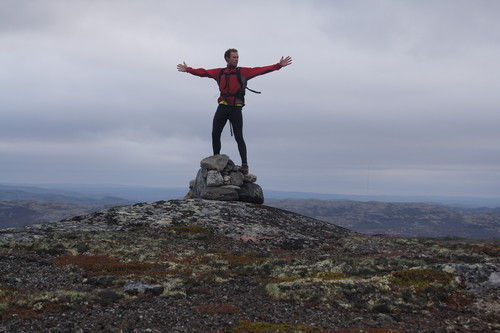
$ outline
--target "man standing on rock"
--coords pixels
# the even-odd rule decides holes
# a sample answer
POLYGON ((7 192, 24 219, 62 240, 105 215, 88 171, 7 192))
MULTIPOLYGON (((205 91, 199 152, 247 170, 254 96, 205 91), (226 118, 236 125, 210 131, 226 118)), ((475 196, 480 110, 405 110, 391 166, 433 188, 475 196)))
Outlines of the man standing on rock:
POLYGON ((231 48, 225 52, 224 57, 227 63, 227 67, 212 69, 194 68, 188 67, 185 62, 176 66, 179 72, 185 72, 202 77, 210 77, 218 82, 220 93, 218 100, 218 107, 213 119, 212 136, 212 144, 214 156, 220 154, 221 146, 221 134, 226 123, 229 120, 232 127, 237 144, 242 163, 241 171, 246 175, 248 172, 248 167, 246 145, 243 136, 243 122, 242 109, 244 105, 244 99, 246 82, 254 77, 278 70, 293 63, 291 57, 282 57, 278 63, 269 66, 248 68, 249 67, 237 67, 239 58, 237 49, 231 48))

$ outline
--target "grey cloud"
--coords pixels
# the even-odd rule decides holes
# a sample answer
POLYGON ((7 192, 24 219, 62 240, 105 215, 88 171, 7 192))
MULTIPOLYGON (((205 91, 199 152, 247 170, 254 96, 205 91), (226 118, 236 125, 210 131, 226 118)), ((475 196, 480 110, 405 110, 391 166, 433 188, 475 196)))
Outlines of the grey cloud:
MULTIPOLYGON (((84 182, 127 182, 127 177, 137 183, 181 186, 193 176, 187 171, 211 153, 210 130, 217 92, 215 81, 177 72, 174 66, 183 60, 194 67, 214 68, 225 65, 221 55, 227 47, 240 49, 240 66, 256 66, 274 64, 283 55, 293 55, 294 65, 250 81, 251 87, 263 91, 262 95, 248 95, 245 110, 245 135, 252 167, 268 188, 339 192, 422 192, 488 195, 500 195, 490 184, 498 184, 495 168, 499 161, 498 102, 495 89, 500 85, 498 20, 495 15, 499 5, 492 1, 382 1, 258 1, 250 3, 185 1, 181 3, 158 1, 110 1, 53 1, 43 3, 36 1, 3 1, 0 5, 0 20, 0 43, 6 47, 0 56, 0 107, 2 120, 0 124, 1 181, 19 181, 28 173, 33 181, 78 182, 71 179, 79 171, 84 182), (225 10, 243 13, 237 23, 214 19, 223 16, 225 10), (314 169, 313 176, 301 177, 305 168, 314 169), (43 159, 43 155, 50 156, 56 170, 51 174, 51 163, 43 159), (293 185, 288 181, 295 174, 293 185)), ((223 136, 223 150, 238 161, 236 146, 226 127, 223 136)))

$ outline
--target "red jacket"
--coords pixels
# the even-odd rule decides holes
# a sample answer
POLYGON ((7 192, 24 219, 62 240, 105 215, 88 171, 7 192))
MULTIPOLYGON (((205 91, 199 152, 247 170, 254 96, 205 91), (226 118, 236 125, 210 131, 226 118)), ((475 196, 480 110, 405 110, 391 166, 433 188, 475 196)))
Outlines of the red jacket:
MULTIPOLYGON (((236 97, 232 96, 224 98, 223 94, 235 95, 241 87, 236 75, 222 75, 219 85, 219 88, 221 95, 218 99, 218 103, 219 103, 225 100, 230 105, 243 104, 236 97), (229 82, 225 82, 227 77, 229 77, 229 82)), ((252 67, 254 68, 244 67, 240 67, 240 73, 243 79, 249 80, 257 76, 281 69, 281 67, 278 63, 273 65, 261 67, 252 67)), ((211 69, 195 68, 188 67, 187 72, 194 75, 202 77, 209 77, 217 81, 222 68, 211 69)), ((225 73, 232 72, 236 72, 236 67, 228 66, 224 72, 225 73)))

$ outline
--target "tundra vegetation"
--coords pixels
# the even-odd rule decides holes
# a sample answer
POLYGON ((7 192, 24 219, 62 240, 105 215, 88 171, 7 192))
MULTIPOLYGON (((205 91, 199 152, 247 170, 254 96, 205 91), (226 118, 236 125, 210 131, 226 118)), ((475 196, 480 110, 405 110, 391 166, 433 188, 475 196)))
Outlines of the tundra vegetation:
POLYGON ((407 239, 382 236, 366 236, 319 221, 269 207, 242 203, 232 204, 199 200, 183 200, 122 207, 37 227, 23 231, 4 230, 0 250, 0 330, 12 332, 46 330, 59 331, 162 332, 447 332, 492 331, 500 329, 498 299, 498 258, 500 247, 498 240, 434 239, 407 239), (145 289, 132 294, 123 288, 132 281, 139 281, 145 285, 161 286, 161 292, 155 294, 145 289), (89 226, 99 225, 104 219, 111 226, 89 231, 89 226))

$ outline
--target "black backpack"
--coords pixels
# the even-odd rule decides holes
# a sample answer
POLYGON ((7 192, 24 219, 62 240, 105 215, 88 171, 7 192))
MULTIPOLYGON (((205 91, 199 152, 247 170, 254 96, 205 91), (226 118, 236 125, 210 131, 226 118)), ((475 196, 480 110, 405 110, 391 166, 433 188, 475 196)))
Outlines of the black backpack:
MULTIPOLYGON (((247 87, 247 82, 246 78, 242 77, 240 71, 240 67, 236 67, 236 72, 232 72, 224 73, 224 72, 226 68, 222 68, 220 72, 219 73, 217 81, 218 85, 220 85, 220 82, 222 75, 237 75, 237 78, 240 85, 240 89, 238 90, 236 94, 221 94, 221 96, 225 98, 228 97, 237 97, 242 102, 243 106, 245 102, 244 98, 246 90, 247 89, 252 92, 257 94, 261 94, 262 93, 251 89, 247 87)), ((228 78, 226 78, 226 82, 228 82, 228 78)))

